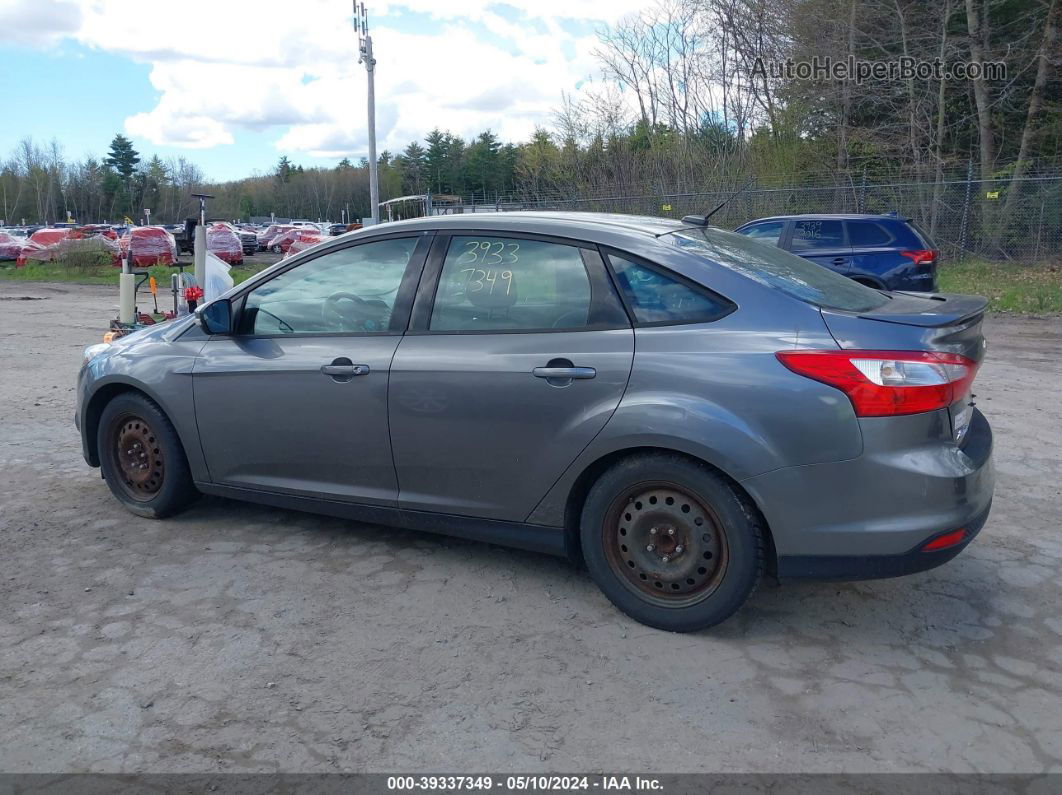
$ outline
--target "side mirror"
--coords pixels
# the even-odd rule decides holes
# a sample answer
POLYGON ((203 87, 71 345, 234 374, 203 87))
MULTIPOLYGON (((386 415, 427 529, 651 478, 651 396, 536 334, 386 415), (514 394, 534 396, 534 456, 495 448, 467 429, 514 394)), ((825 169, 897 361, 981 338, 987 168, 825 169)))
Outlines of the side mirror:
POLYGON ((232 309, 231 300, 222 298, 211 302, 196 309, 195 314, 200 325, 209 335, 232 335, 232 309))

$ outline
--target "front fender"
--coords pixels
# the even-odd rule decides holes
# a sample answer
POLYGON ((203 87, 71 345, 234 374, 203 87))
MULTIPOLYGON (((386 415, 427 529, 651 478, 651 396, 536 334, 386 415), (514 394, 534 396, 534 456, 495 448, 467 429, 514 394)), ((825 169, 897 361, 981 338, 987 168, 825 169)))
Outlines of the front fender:
POLYGON ((99 419, 105 405, 115 394, 132 390, 139 391, 157 403, 173 424, 184 448, 194 480, 207 481, 209 477, 199 441, 193 400, 192 371, 195 359, 204 342, 203 338, 171 341, 152 335, 131 341, 91 359, 79 373, 77 420, 82 439, 83 453, 87 462, 94 467, 99 465, 96 439, 99 419))

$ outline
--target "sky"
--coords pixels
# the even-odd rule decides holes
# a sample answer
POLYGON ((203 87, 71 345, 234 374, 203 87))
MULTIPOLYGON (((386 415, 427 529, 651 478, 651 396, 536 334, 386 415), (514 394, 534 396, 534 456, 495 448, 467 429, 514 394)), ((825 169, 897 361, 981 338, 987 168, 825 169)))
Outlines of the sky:
MULTIPOLYGON (((0 129, 0 158, 28 135, 42 145, 56 137, 69 159, 103 155, 117 131, 132 139, 141 156, 188 157, 215 181, 269 171, 283 154, 298 164, 331 166, 344 156, 354 159, 367 155, 366 72, 357 62, 357 42, 350 0, 187 0, 177 3, 154 0, 0 0, 0 28, 5 34, 0 50, 0 96, 8 109, 0 129)), ((641 8, 644 0, 368 0, 369 22, 375 52, 378 150, 395 152, 437 127, 468 139, 489 128, 505 141, 525 141, 537 126, 548 126, 564 92, 576 97, 601 76, 593 54, 597 29, 641 8)))

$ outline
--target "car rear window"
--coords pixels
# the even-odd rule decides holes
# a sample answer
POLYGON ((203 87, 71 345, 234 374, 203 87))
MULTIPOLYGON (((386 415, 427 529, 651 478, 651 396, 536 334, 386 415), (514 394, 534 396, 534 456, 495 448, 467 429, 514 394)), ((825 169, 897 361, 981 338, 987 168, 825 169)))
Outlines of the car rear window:
POLYGON ((936 246, 929 234, 917 222, 909 221, 907 225, 917 236, 922 244, 928 249, 936 249, 936 246))
POLYGON ((871 289, 796 255, 756 241, 739 234, 709 227, 691 227, 673 234, 676 244, 685 249, 804 302, 823 308, 857 312, 867 311, 885 305, 889 300, 878 291, 871 289))

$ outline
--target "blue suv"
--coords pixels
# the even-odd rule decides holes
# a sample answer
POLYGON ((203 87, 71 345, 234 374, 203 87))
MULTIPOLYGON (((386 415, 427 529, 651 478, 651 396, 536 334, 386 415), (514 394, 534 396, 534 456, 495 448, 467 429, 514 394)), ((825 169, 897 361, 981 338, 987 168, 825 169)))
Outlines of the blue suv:
POLYGON ((739 227, 736 231, 757 240, 777 246, 868 286, 880 289, 931 292, 936 292, 936 270, 939 259, 939 252, 928 236, 909 219, 894 214, 880 215, 856 214, 806 214, 758 219, 739 227))

